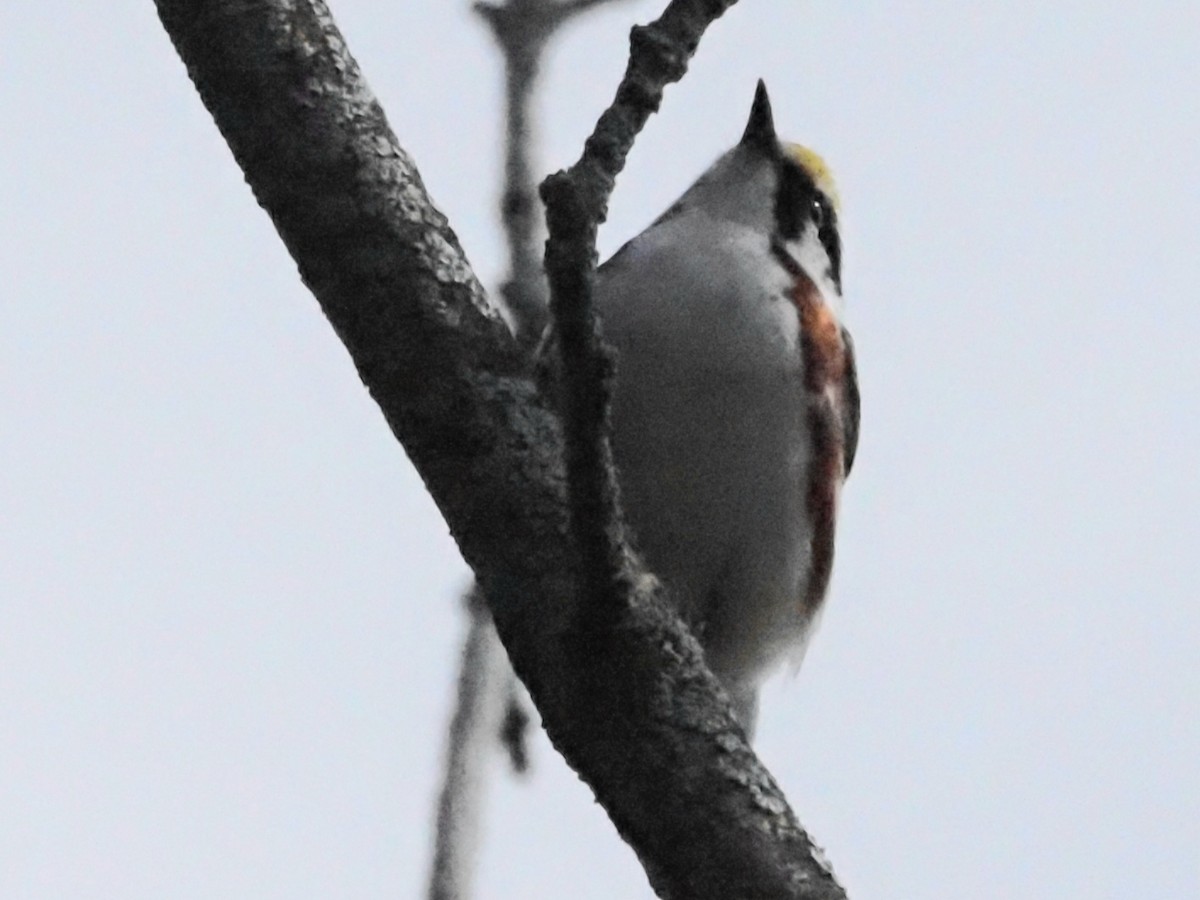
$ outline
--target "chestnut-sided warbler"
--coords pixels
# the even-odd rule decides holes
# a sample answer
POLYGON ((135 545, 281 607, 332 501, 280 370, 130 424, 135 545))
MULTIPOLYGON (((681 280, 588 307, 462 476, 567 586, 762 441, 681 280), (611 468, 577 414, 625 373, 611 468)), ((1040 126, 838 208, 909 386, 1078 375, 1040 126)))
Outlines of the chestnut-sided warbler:
POLYGON ((830 172, 815 152, 777 139, 767 91, 760 81, 741 142, 718 159, 663 215, 597 270, 594 298, 604 340, 616 350, 611 439, 621 497, 636 549, 659 578, 704 648, 708 665, 726 689, 748 735, 754 730, 759 686, 766 676, 789 660, 798 667, 830 582, 839 491, 855 457, 859 421, 859 399, 852 342, 841 322, 841 257, 837 197, 830 172))

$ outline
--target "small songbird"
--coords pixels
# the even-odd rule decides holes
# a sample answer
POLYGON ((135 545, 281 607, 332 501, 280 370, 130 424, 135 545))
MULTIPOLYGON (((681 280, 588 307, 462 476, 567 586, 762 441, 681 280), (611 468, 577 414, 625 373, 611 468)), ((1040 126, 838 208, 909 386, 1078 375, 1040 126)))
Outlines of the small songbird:
POLYGON ((837 196, 829 169, 812 150, 777 139, 766 88, 760 80, 741 142, 718 159, 659 219, 627 244, 597 271, 594 296, 603 338, 616 352, 611 438, 622 501, 637 552, 660 579, 704 649, 708 665, 726 689, 747 735, 754 731, 760 684, 788 660, 798 667, 830 583, 839 490, 854 461, 859 427, 859 402, 853 346, 842 321, 841 260, 837 196))

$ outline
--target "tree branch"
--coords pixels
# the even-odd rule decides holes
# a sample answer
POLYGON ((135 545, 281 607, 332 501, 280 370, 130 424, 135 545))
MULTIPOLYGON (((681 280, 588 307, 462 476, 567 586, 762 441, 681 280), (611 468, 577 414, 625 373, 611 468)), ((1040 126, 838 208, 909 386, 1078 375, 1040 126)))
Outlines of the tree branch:
MULTIPOLYGON (((492 741, 501 740, 514 771, 520 775, 528 768, 527 719, 513 672, 499 646, 486 604, 473 584, 467 598, 470 627, 461 661, 455 710, 448 737, 447 763, 437 811, 435 849, 428 896, 436 900, 455 900, 469 896, 482 826, 481 819, 492 741), (503 703, 503 723, 498 720, 498 704, 503 703)), ((489 25, 504 59, 506 90, 506 160, 503 173, 501 212, 510 258, 510 272, 501 290, 520 346, 530 352, 545 327, 547 302, 538 237, 543 223, 532 174, 533 125, 532 100, 544 50, 555 30, 570 18, 558 0, 508 0, 500 5, 477 4, 474 8, 489 25)))
POLYGON ((615 0, 508 0, 498 4, 478 2, 472 8, 488 25, 503 56, 505 68, 506 133, 504 179, 501 213, 509 250, 509 275, 501 291, 523 348, 532 349, 540 337, 547 322, 547 293, 543 273, 539 234, 542 222, 541 209, 534 182, 532 157, 534 124, 531 106, 545 46, 561 26, 580 13, 615 0))
POLYGON ((488 600, 498 632, 559 750, 589 784, 642 861, 657 892, 666 898, 842 897, 772 779, 746 745, 694 640, 647 579, 634 580, 629 613, 610 629, 578 617, 577 558, 568 535, 560 424, 528 377, 520 352, 495 308, 489 304, 445 219, 433 208, 410 158, 399 146, 321 0, 155 0, 159 14, 207 107, 370 391, 431 492, 488 600))
POLYGON ((448 733, 446 775, 439 799, 435 838, 435 851, 428 896, 432 900, 461 900, 470 896, 479 837, 481 812, 489 760, 494 751, 509 699, 507 661, 483 599, 473 587, 468 593, 469 628, 462 655, 454 716, 448 733))
POLYGON ((658 21, 631 30, 631 57, 613 102, 603 114, 585 145, 583 156, 568 170, 548 177, 541 186, 550 232, 545 256, 565 394, 568 483, 573 532, 580 556, 588 606, 594 611, 627 605, 632 561, 624 540, 624 528, 607 434, 612 359, 599 340, 592 301, 598 226, 606 217, 608 199, 636 137, 651 113, 657 111, 665 85, 680 80, 707 27, 737 0, 672 0, 658 21))

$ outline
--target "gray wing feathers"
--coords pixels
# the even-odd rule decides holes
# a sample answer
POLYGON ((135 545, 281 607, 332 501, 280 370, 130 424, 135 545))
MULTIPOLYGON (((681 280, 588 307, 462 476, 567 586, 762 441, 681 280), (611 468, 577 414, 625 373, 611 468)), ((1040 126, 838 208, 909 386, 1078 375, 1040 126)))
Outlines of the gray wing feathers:
POLYGON ((859 435, 861 402, 858 384, 854 343, 847 329, 842 328, 841 334, 845 350, 846 360, 845 372, 843 378, 843 394, 842 421, 844 445, 844 476, 849 476, 856 454, 859 435))

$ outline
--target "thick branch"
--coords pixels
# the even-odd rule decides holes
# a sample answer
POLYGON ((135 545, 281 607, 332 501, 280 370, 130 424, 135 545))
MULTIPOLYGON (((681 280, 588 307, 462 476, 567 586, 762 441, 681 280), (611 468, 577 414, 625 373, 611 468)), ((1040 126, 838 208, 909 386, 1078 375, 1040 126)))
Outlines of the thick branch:
POLYGON ((444 218, 433 208, 410 159, 401 149, 320 0, 156 0, 160 16, 216 122, 370 391, 427 484, 489 601, 499 634, 561 752, 589 783, 641 860, 662 897, 841 897, 828 874, 813 863, 810 844, 771 778, 744 743, 696 644, 649 582, 636 581, 631 614, 616 628, 581 628, 576 613, 576 560, 569 546, 559 425, 523 370, 513 339, 481 290, 444 218))

